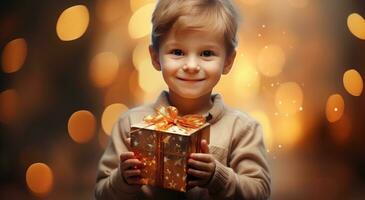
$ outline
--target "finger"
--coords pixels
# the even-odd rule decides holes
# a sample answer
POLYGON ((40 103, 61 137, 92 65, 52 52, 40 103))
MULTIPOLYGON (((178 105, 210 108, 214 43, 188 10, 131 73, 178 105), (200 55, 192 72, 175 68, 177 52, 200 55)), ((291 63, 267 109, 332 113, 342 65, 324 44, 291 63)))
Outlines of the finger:
POLYGON ((141 171, 138 169, 133 169, 131 170, 125 170, 123 173, 123 174, 126 180, 127 179, 130 177, 136 176, 140 176, 141 175, 141 171))
POLYGON ((202 153, 209 153, 209 147, 207 142, 204 138, 201 142, 201 147, 202 153))
POLYGON ((192 153, 190 156, 192 159, 208 163, 210 162, 214 162, 212 161, 214 160, 210 154, 202 153, 192 153))
POLYGON ((212 169, 210 168, 212 168, 209 163, 198 161, 200 160, 189 159, 188 161, 188 165, 193 168, 200 170, 207 171, 211 171, 212 169))
POLYGON ((131 169, 141 167, 143 165, 142 162, 137 159, 128 159, 121 163, 121 170, 123 171, 127 169, 131 169))
POLYGON ((123 162, 128 159, 130 159, 134 157, 134 153, 132 152, 122 152, 120 155, 120 161, 123 162))
POLYGON ((194 180, 192 181, 188 181, 188 186, 192 188, 193 187, 197 186, 201 186, 205 185, 205 182, 201 180, 194 180))
POLYGON ((142 178, 138 176, 133 176, 135 177, 130 177, 126 179, 126 181, 128 184, 135 185, 139 185, 143 183, 142 180, 142 178))
POLYGON ((130 146, 131 148, 131 138, 127 138, 125 141, 129 148, 130 146))
POLYGON ((210 173, 205 171, 198 170, 190 168, 188 170, 188 174, 193 176, 197 178, 203 179, 207 179, 210 178, 210 173))

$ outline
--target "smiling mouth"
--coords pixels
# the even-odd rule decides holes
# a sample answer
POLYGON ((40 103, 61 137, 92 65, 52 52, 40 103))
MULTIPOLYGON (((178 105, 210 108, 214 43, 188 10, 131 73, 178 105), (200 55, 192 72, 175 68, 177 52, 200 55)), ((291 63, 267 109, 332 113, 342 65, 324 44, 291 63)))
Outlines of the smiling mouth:
POLYGON ((205 79, 190 79, 180 78, 178 77, 176 78, 182 81, 195 82, 203 81, 205 79))

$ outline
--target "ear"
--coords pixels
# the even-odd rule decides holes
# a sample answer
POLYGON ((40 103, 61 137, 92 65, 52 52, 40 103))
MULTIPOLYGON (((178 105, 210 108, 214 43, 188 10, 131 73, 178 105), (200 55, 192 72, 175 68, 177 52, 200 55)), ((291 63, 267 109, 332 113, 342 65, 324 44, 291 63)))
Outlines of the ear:
POLYGON ((223 74, 228 74, 231 69, 233 65, 233 63, 235 59, 236 55, 236 51, 234 49, 233 52, 227 55, 226 59, 225 60, 224 67, 222 73, 223 74))
POLYGON ((151 59, 151 61, 153 65, 156 70, 161 71, 161 64, 160 66, 158 51, 157 53, 151 44, 149 47, 149 51, 151 59))

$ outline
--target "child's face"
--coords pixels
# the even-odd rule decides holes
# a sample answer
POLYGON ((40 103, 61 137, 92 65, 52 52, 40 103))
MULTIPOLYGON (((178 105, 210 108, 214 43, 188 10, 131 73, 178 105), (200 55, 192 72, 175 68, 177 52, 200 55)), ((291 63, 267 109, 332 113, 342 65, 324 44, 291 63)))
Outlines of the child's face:
POLYGON ((165 81, 167 84, 170 90, 184 98, 195 99, 211 92, 213 88, 219 80, 222 74, 228 73, 232 65, 235 56, 235 52, 230 55, 227 55, 224 39, 221 35, 202 31, 190 30, 185 30, 175 34, 175 30, 172 30, 161 44, 158 53, 155 52, 151 46, 150 49, 153 65, 157 70, 161 70, 165 81))

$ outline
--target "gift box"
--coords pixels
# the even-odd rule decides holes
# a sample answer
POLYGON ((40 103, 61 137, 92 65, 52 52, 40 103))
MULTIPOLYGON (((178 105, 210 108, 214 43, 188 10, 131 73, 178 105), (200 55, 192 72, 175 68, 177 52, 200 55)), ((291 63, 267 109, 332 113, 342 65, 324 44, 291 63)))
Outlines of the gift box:
POLYGON ((209 142, 209 137, 210 127, 209 123, 205 123, 205 119, 201 116, 195 115, 190 115, 178 117, 176 108, 172 107, 160 107, 156 109, 156 114, 145 117, 144 121, 132 125, 130 134, 131 138, 131 149, 135 155, 143 164, 141 171, 141 175, 143 184, 151 185, 168 189, 185 192, 187 188, 187 183, 190 178, 187 174, 187 161, 191 153, 197 153, 201 152, 201 140, 204 139, 209 142))

